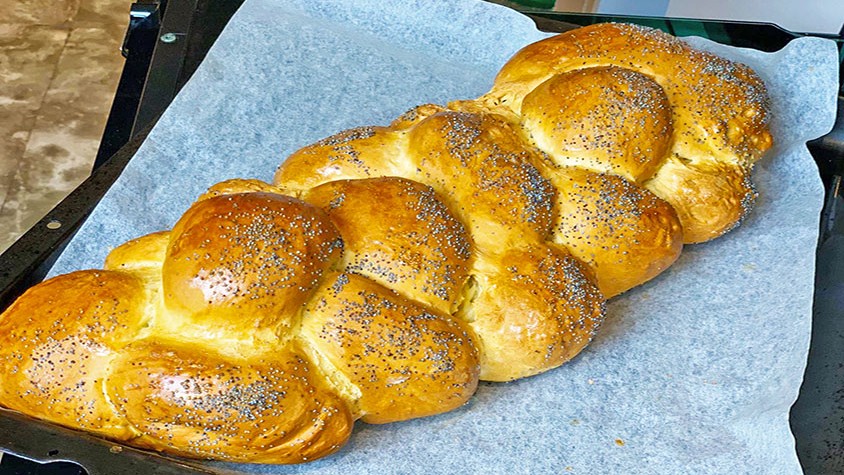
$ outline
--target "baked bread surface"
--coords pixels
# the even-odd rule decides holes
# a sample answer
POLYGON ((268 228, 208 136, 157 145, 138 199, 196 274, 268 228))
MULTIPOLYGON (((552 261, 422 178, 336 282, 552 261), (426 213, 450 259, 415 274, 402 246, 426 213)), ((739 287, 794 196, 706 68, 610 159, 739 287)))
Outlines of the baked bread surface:
POLYGON ((684 244, 710 240, 737 226, 754 203, 751 167, 770 146, 768 101, 762 81, 748 67, 702 52, 658 31, 629 25, 603 24, 575 30, 525 47, 502 68, 490 92, 476 99, 418 106, 386 125, 346 130, 296 151, 278 168, 272 184, 239 178, 214 185, 191 206, 171 230, 140 237, 111 251, 102 270, 86 270, 56 277, 31 288, 0 316, 0 404, 7 408, 137 446, 189 457, 261 463, 299 463, 332 454, 349 439, 354 422, 385 423, 442 413, 465 405, 481 381, 508 381, 545 372, 575 358, 597 334, 604 316, 605 301, 661 274, 678 258, 684 244))

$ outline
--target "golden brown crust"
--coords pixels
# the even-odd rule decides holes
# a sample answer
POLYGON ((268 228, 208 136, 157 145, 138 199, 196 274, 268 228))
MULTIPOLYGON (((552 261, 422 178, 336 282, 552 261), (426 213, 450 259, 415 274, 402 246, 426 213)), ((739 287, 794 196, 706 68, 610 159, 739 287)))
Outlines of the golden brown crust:
POLYGON ((326 215, 319 209, 297 199, 281 195, 260 192, 219 196, 197 202, 182 217, 173 228, 163 268, 163 299, 168 310, 179 315, 182 322, 176 332, 198 331, 204 339, 222 335, 235 336, 247 340, 260 331, 285 335, 295 326, 299 311, 322 274, 339 259, 342 249, 342 239, 326 215))
POLYGON ((478 259, 475 287, 462 316, 468 321, 481 342, 481 379, 489 381, 507 381, 536 374, 556 367, 576 356, 591 340, 604 318, 604 299, 586 267, 560 247, 543 245, 506 250, 498 256, 485 256, 478 259))
POLYGON ((396 130, 405 130, 409 128, 434 114, 447 110, 442 106, 434 104, 422 104, 424 105, 417 106, 407 111, 392 121, 389 128, 396 130))
POLYGON ((470 399, 479 379, 505 381, 543 372, 575 357, 591 339, 604 317, 604 299, 648 280, 673 263, 685 242, 705 241, 726 232, 746 214, 755 196, 749 177, 752 163, 771 146, 765 85, 749 68, 693 49, 678 40, 647 28, 611 24, 583 28, 523 48, 501 71, 491 92, 476 100, 419 106, 384 127, 363 127, 342 132, 296 152, 276 171, 275 186, 255 180, 232 180, 215 185, 184 214, 172 231, 150 234, 119 246, 108 255, 104 271, 85 271, 52 279, 32 288, 0 317, 0 404, 71 427, 85 429, 138 446, 189 456, 248 462, 295 463, 330 454, 347 440, 355 418, 379 424, 453 410, 470 399))
POLYGON ((198 197, 196 201, 202 201, 207 199, 225 195, 240 194, 244 193, 261 192, 279 194, 289 194, 285 190, 259 180, 251 179, 231 179, 213 185, 203 194, 198 197))
POLYGON ((464 404, 474 392, 478 381, 478 353, 469 330, 463 323, 423 307, 364 277, 349 273, 338 273, 327 278, 314 299, 306 307, 302 324, 302 333, 323 356, 361 391, 359 406, 364 422, 383 423, 427 416, 451 410, 464 404))
POLYGON ((621 175, 637 183, 651 177, 660 165, 671 143, 673 129, 670 104, 662 88, 649 77, 631 70, 617 67, 595 67, 569 71, 555 75, 539 85, 524 98, 520 112, 524 125, 534 142, 551 156, 556 164, 582 167, 593 170, 621 175))
MULTIPOLYGON (((491 91, 479 100, 484 103, 507 108, 519 113, 526 102, 528 117, 538 109, 529 98, 534 88, 549 80, 555 83, 556 74, 567 78, 594 75, 591 71, 622 68, 650 78, 663 90, 670 106, 673 134, 670 148, 662 157, 658 175, 666 175, 665 163, 673 159, 691 163, 696 168, 737 170, 750 167, 773 144, 769 128, 770 105, 763 81, 748 67, 690 47, 685 42, 654 29, 634 25, 606 23, 581 28, 529 45, 516 54, 501 70, 491 91)), ((702 188, 697 197, 690 189, 670 189, 665 183, 672 180, 660 177, 661 185, 648 187, 666 201, 687 209, 677 209, 688 244, 717 237, 738 224, 748 211, 751 193, 742 193, 736 190, 753 188, 726 183, 716 177, 706 177, 710 184, 702 188), (699 203, 716 204, 710 210, 703 210, 699 203), (717 196, 723 190, 728 196, 717 196)), ((567 145, 577 147, 578 161, 587 149, 594 170, 608 170, 594 166, 595 156, 602 162, 604 154, 614 154, 613 149, 602 146, 601 141, 575 141, 567 145)), ((624 165, 620 174, 638 181, 646 179, 654 172, 649 166, 641 173, 631 173, 624 165)), ((591 111, 604 111, 606 116, 597 122, 612 123, 612 106, 589 105, 591 111)), ((556 133, 569 143, 576 136, 578 124, 574 128, 556 133)), ((642 109, 645 118, 649 113, 655 119, 662 109, 649 105, 642 109)), ((608 81, 592 84, 581 80, 600 92, 613 85, 608 81)), ((559 146, 541 136, 536 143, 542 148, 559 146)), ((643 133, 637 124, 628 121, 624 128, 633 128, 632 134, 643 133)), ((536 121, 535 117, 525 123, 528 128, 536 121)), ((749 183, 746 172, 742 181, 749 183)), ((602 133, 594 130, 590 135, 602 133)), ((572 153, 564 149, 563 155, 572 153)))
POLYGON ((547 237, 550 227, 554 188, 533 164, 540 160, 530 147, 526 147, 520 136, 504 118, 488 114, 448 111, 435 114, 420 122, 408 132, 408 157, 416 166, 418 171, 411 178, 430 185, 452 205, 455 212, 468 227, 476 245, 484 249, 495 249, 527 240, 541 240, 547 237))
POLYGON ((531 44, 520 51, 502 68, 489 95, 517 108, 528 91, 555 74, 572 70, 594 67, 615 66, 635 71, 650 77, 663 88, 673 109, 674 127, 680 144, 705 138, 707 147, 713 152, 735 155, 737 160, 753 162, 772 145, 768 127, 770 106, 763 81, 748 67, 691 47, 681 40, 654 29, 628 24, 604 23, 584 27, 531 44))
POLYGON ((467 230, 452 214, 431 188, 420 183, 398 177, 386 177, 364 180, 345 180, 326 183, 304 193, 303 199, 324 210, 343 236, 344 244, 343 269, 366 276, 412 299, 426 304, 446 313, 451 312, 467 276, 472 247, 467 230))
POLYGON ((106 382, 107 390, 112 400, 118 402, 119 411, 140 433, 134 444, 157 450, 163 450, 190 457, 261 463, 298 463, 321 457, 336 451, 350 437, 353 421, 347 406, 327 385, 326 380, 295 346, 277 350, 250 361, 237 361, 175 341, 140 341, 123 350, 106 382))
POLYGON ((693 163, 677 157, 670 157, 655 176, 644 184, 648 189, 671 204, 684 226, 684 242, 689 243, 704 242, 718 237, 738 226, 752 208, 756 198, 756 191, 750 179, 750 172, 742 166, 727 163, 707 162, 693 163), (688 226, 692 222, 697 224, 688 226))
POLYGON ((123 440, 133 434, 126 421, 103 394, 102 383, 111 370, 111 362, 135 336, 139 328, 148 318, 144 311, 145 293, 143 283, 129 274, 111 271, 81 271, 56 277, 30 289, 0 316, 0 405, 60 424, 91 431, 123 440))
POLYGON ((114 249, 108 254, 104 264, 104 269, 131 272, 140 272, 147 276, 144 271, 151 270, 159 271, 165 257, 170 238, 170 231, 153 233, 128 241, 114 249))
POLYGON ((327 182, 345 179, 359 179, 404 174, 396 170, 402 168, 400 164, 401 150, 400 135, 386 127, 361 127, 341 132, 299 150, 287 158, 276 171, 273 182, 277 186, 290 190, 306 190, 327 182))
POLYGON ((673 207, 647 190, 639 187, 621 177, 573 168, 560 168, 548 173, 557 191, 557 211, 554 226, 554 241, 565 246, 572 254, 591 267, 603 295, 610 298, 651 279, 670 266, 679 256, 682 249, 683 231, 673 207))

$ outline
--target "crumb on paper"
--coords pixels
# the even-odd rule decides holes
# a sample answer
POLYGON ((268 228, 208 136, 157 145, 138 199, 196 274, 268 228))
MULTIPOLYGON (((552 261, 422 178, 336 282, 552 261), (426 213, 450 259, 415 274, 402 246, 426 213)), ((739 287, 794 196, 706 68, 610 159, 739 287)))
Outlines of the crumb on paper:
POLYGON ((757 265, 754 263, 746 263, 742 265, 742 270, 746 272, 753 272, 757 270, 757 265))
POLYGON ((625 444, 625 443, 622 439, 618 438, 615 439, 615 444, 620 447, 624 446, 625 444))
POLYGON ((578 419, 572 419, 570 422, 571 425, 576 426, 580 425, 581 423, 582 422, 578 419))

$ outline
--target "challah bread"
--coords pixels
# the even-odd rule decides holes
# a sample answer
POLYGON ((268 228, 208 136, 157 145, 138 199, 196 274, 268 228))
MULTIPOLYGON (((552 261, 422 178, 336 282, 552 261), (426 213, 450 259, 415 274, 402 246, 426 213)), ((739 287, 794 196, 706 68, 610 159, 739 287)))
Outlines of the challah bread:
MULTIPOLYGON (((273 186, 255 181, 235 180, 214 186, 187 211, 171 231, 146 235, 112 250, 102 271, 82 271, 54 278, 30 289, 3 314, 0 353, 0 399, 5 407, 136 445, 186 456, 266 463, 303 462, 333 452, 345 442, 357 417, 372 422, 388 422, 439 413, 463 405, 474 392, 478 381, 479 359, 474 337, 463 322, 406 297, 364 276, 348 272, 341 261, 343 242, 327 213, 300 200, 279 194, 273 186)), ((451 227, 458 239, 463 229, 439 204, 423 198, 432 192, 421 184, 390 177, 373 184, 420 198, 420 208, 395 207, 395 220, 415 223, 417 229, 451 227)), ((362 205, 360 196, 348 199, 362 205)), ((345 192, 353 196, 353 184, 345 192)), ((438 287, 431 295, 443 295, 438 287)))
POLYGON ((547 173, 557 192, 552 240, 564 246, 575 256, 594 270, 599 288, 608 299, 651 279, 670 266, 681 252, 683 239, 682 228, 673 207, 647 190, 619 176, 566 166, 547 173))
POLYGON ((365 276, 403 295, 448 314, 456 310, 463 284, 467 278, 472 251, 472 245, 465 227, 436 196, 431 188, 420 183, 400 178, 380 178, 368 180, 343 180, 330 182, 304 192, 303 199, 324 210, 341 233, 344 241, 343 269, 365 276))
POLYGON ((3 406, 60 424, 89 431, 122 440, 130 438, 133 434, 124 418, 117 413, 115 405, 104 396, 102 382, 109 376, 111 362, 133 339, 147 318, 148 295, 146 283, 134 274, 108 271, 80 271, 56 277, 31 288, 5 311, 0 322, 0 368, 2 376, 0 387, 0 402, 3 406))
POLYGON ((386 126, 362 127, 342 132, 296 151, 277 170, 273 183, 236 179, 214 185, 189 208, 171 230, 140 237, 111 251, 102 270, 81 271, 53 278, 30 289, 0 316, 0 404, 8 408, 134 445, 191 457, 262 463, 296 463, 331 454, 348 439, 355 419, 383 424, 457 409, 473 395, 479 380, 505 381, 541 373, 572 359, 592 340, 604 317, 604 300, 657 276, 677 259, 684 243, 711 239, 738 223, 754 199, 748 178, 751 165, 771 145, 764 85, 748 68, 692 49, 667 35, 638 27, 611 24, 584 28, 525 47, 501 70, 491 91, 479 99, 416 107, 386 126))
POLYGON ((472 277, 458 283, 467 288, 457 314, 475 330, 481 345, 481 380, 505 381, 536 374, 560 365, 578 353, 591 340, 603 317, 603 298, 586 268, 566 251, 548 241, 552 231, 555 192, 550 180, 536 166, 542 159, 539 151, 526 145, 516 128, 501 116, 449 110, 433 105, 424 105, 402 116, 391 127, 361 128, 343 132, 304 148, 287 159, 276 173, 275 184, 306 199, 309 187, 342 179, 368 180, 381 176, 401 176, 430 185, 465 225, 475 250, 469 273, 472 277))
POLYGON ((682 224, 685 243, 702 242, 721 235, 739 223, 752 206, 756 194, 749 180, 750 168, 773 143, 768 129, 770 104, 763 81, 748 67, 690 47, 683 41, 654 29, 626 24, 600 24, 574 30, 524 47, 501 69, 490 92, 478 100, 492 108, 505 107, 518 116, 537 146, 546 151, 558 165, 574 164, 597 171, 611 171, 644 186, 674 207, 682 224))

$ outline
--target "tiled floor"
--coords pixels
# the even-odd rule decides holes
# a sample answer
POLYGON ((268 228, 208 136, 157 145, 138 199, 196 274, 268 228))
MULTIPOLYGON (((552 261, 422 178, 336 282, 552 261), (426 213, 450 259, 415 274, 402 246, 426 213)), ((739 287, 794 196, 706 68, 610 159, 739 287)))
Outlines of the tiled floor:
POLYGON ((90 173, 123 64, 119 48, 128 22, 128 11, 132 0, 0 0, 0 133, 0 252, 37 221, 90 173))

